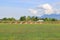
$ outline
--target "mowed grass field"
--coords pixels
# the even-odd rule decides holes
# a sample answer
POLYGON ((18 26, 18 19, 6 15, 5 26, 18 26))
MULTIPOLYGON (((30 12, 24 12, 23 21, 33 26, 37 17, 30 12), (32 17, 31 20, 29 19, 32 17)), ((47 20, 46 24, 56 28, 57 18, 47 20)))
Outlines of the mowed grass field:
POLYGON ((60 24, 0 24, 0 40, 60 40, 60 24))

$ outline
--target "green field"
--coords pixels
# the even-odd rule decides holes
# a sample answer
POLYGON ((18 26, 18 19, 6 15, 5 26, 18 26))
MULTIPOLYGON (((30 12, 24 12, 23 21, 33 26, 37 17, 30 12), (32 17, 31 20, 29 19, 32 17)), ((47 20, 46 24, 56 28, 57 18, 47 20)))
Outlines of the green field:
POLYGON ((60 40, 60 25, 58 24, 0 24, 0 40, 60 40))

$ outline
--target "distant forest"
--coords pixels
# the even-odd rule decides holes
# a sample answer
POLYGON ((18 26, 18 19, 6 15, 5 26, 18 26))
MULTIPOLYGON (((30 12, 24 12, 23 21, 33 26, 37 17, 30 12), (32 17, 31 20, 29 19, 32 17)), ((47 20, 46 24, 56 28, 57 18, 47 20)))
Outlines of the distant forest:
POLYGON ((18 20, 12 17, 13 18, 5 18, 7 17, 0 19, 0 21, 36 21, 40 20, 47 21, 59 21, 57 19, 53 18, 42 18, 35 16, 31 16, 33 17, 29 16, 25 17, 27 16, 21 16, 18 20))
POLYGON ((52 23, 50 24, 55 23, 57 24, 58 22, 60 25, 60 20, 58 20, 54 18, 42 18, 35 16, 26 16, 28 17, 24 16, 21 16, 18 20, 12 17, 13 18, 5 18, 7 17, 0 19, 0 23, 4 23, 13 24, 41 24, 46 23, 44 24, 52 23))

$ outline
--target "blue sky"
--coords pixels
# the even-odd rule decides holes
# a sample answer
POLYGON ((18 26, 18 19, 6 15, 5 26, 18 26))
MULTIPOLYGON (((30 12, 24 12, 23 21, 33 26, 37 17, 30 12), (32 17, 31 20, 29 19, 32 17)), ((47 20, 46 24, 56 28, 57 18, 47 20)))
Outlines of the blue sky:
MULTIPOLYGON (((0 18, 6 17, 10 17, 19 18, 21 16, 34 16, 36 14, 31 13, 30 13, 29 9, 32 9, 37 10, 36 7, 40 6, 38 5, 43 5, 47 4, 51 6, 51 8, 52 6, 54 10, 55 9, 59 9, 56 11, 60 12, 58 11, 60 10, 59 7, 60 7, 60 0, 0 0, 0 18)), ((34 12, 35 12, 35 11, 34 10, 34 12)), ((38 15, 36 15, 36 16, 37 16, 38 15)))

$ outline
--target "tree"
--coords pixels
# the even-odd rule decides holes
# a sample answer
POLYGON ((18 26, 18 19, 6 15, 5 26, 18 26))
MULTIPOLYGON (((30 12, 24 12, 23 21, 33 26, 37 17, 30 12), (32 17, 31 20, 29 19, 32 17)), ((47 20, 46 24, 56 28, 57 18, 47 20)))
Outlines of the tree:
POLYGON ((33 20, 31 21, 35 21, 39 20, 39 18, 34 16, 33 15, 31 19, 33 20))
POLYGON ((13 18, 9 18, 6 20, 11 21, 15 21, 17 19, 13 18))
POLYGON ((45 18, 44 21, 49 21, 49 18, 45 18))
POLYGON ((26 21, 30 21, 31 19, 31 17, 29 16, 27 16, 26 21))
POLYGON ((35 17, 35 21, 38 21, 40 19, 37 17, 35 17))
POLYGON ((1 19, 4 21, 5 21, 8 19, 6 18, 1 19))
POLYGON ((44 21, 57 21, 57 19, 53 18, 45 18, 44 21))
POLYGON ((15 21, 15 18, 4 18, 1 20, 6 21, 15 21))
POLYGON ((52 17, 51 21, 57 21, 57 19, 53 18, 52 17))
POLYGON ((22 21, 26 21, 26 16, 21 16, 19 20, 22 21))
POLYGON ((35 21, 35 17, 33 15, 31 19, 33 21, 35 21))

